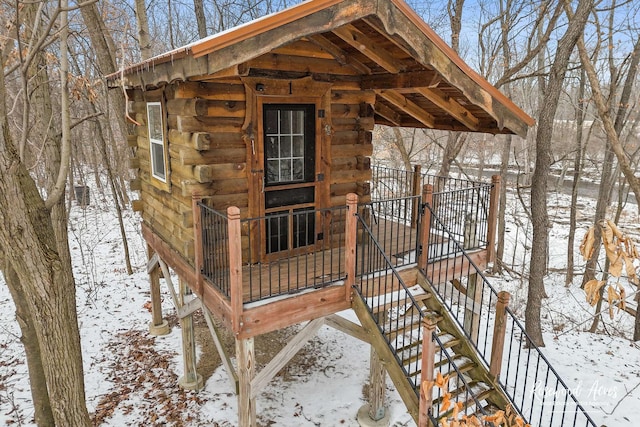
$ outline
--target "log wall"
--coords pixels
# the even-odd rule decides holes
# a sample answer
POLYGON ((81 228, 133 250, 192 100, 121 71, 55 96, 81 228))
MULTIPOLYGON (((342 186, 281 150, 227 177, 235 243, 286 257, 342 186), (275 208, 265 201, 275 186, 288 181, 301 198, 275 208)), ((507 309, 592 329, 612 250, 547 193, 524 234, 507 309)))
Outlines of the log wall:
MULTIPOLYGON (((129 116, 140 123, 132 140, 137 148, 130 165, 138 170, 137 179, 132 182, 132 189, 140 191, 140 200, 136 202, 136 209, 141 211, 143 221, 167 242, 177 252, 193 265, 194 247, 192 206, 192 194, 202 196, 207 204, 217 210, 223 211, 230 206, 238 206, 244 219, 249 216, 250 150, 245 141, 249 140, 243 127, 247 110, 247 93, 241 79, 221 83, 197 82, 176 83, 154 91, 129 90, 129 116), (164 100, 165 134, 168 144, 170 187, 162 186, 151 176, 150 151, 147 128, 146 101, 156 101, 159 93, 164 100)), ((325 147, 325 159, 328 163, 329 197, 326 201, 331 206, 342 206, 346 204, 346 195, 351 192, 358 194, 361 202, 369 202, 370 158, 372 153, 373 107, 375 96, 374 91, 362 91, 354 83, 333 85, 330 93, 331 109, 328 115, 331 119, 330 136, 325 139, 330 147, 325 147)), ((244 256, 248 254, 248 230, 244 229, 242 242, 244 256)))

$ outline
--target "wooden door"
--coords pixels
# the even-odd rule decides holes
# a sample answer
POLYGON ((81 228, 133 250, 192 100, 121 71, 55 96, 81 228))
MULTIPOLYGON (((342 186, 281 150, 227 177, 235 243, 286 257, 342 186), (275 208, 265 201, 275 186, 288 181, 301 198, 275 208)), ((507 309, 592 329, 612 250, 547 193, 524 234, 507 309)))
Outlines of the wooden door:
POLYGON ((262 146, 264 174, 263 183, 264 187, 263 214, 265 218, 264 231, 264 255, 281 254, 296 251, 310 250, 316 242, 316 216, 314 212, 317 198, 316 180, 316 104, 275 104, 263 103, 262 108, 262 146))

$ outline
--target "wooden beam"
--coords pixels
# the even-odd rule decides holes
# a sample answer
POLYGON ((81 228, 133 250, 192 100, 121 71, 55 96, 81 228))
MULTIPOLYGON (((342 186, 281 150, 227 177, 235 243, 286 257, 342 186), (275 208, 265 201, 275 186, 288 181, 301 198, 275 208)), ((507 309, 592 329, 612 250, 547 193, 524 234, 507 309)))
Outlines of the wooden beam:
POLYGON ((252 337, 283 328, 288 326, 331 314, 350 308, 352 303, 345 301, 345 286, 330 286, 320 290, 315 290, 292 297, 275 301, 271 303, 262 303, 254 307, 248 304, 244 307, 242 328, 239 337, 252 337))
POLYGON ((282 71, 289 71, 321 73, 340 75, 360 75, 361 72, 348 65, 342 65, 333 59, 309 58, 268 53, 257 58, 247 61, 248 67, 252 69, 260 69, 282 71))
POLYGON ((244 427, 256 427, 256 400, 251 395, 251 384, 255 370, 255 363, 254 338, 247 338, 245 339, 236 339, 236 358, 238 366, 239 383, 238 406, 238 425, 244 427))
POLYGON ((380 74, 365 76, 362 79, 362 89, 373 89, 377 90, 390 89, 402 89, 420 87, 425 87, 434 88, 438 86, 442 78, 440 74, 432 70, 424 70, 422 71, 417 71, 403 72, 395 74, 380 74))
MULTIPOLYGON (((197 361, 195 333, 192 312, 180 318, 180 323, 182 334, 183 364, 183 376, 179 378, 178 383, 183 389, 190 390, 198 390, 202 388, 203 384, 203 377, 197 373, 196 364, 197 361)), ((185 307, 184 298, 192 294, 184 279, 179 278, 179 292, 180 296, 179 303, 181 308, 185 307)), ((193 301, 201 302, 196 297, 193 301)), ((161 268, 164 264, 160 261, 161 268)), ((198 303, 198 308, 202 306, 198 303)))
POLYGON ((233 366, 230 358, 225 351, 224 347, 222 345, 222 341, 218 329, 213 321, 209 309, 203 306, 203 311, 204 317, 212 337, 215 346, 231 382, 235 385, 235 393, 239 394, 239 381, 237 373, 233 366))
POLYGON ((402 119, 399 113, 384 104, 380 103, 376 103, 375 108, 375 113, 380 116, 387 120, 392 124, 396 126, 401 126, 402 119))
POLYGON ((348 320, 341 316, 336 314, 333 314, 325 317, 325 324, 344 333, 367 343, 370 343, 370 339, 366 331, 359 325, 353 322, 348 320))
POLYGON ((346 66, 350 66, 363 74, 371 74, 370 68, 360 62, 346 53, 346 52, 319 33, 318 35, 310 36, 309 40, 314 43, 327 52, 332 55, 335 60, 340 64, 346 66))
POLYGON ((502 364, 502 358, 504 346, 507 319, 506 316, 506 309, 509 303, 511 295, 506 291, 502 291, 498 293, 498 300, 496 303, 496 311, 494 323, 494 331, 492 341, 492 347, 489 373, 496 382, 498 382, 502 364))
POLYGON ((251 398, 255 398, 262 389, 264 389, 273 378, 297 353, 308 341, 314 337, 317 332, 324 323, 324 318, 318 318, 311 321, 290 340, 284 348, 255 376, 251 382, 251 398))
POLYGON ((373 346, 371 346, 370 351, 369 403, 369 416, 373 421, 378 421, 384 418, 386 409, 385 408, 386 374, 385 367, 373 346))
POLYGON ((446 95, 437 89, 432 89, 428 87, 416 87, 416 92, 423 96, 440 108, 444 110, 457 120, 469 128, 470 130, 477 131, 479 124, 479 119, 473 115, 473 114, 454 99, 446 95))
POLYGON ((174 306, 178 311, 182 304, 180 300, 179 300, 173 284, 167 264, 161 259, 158 260, 159 264, 162 271, 166 283, 169 289, 171 294, 174 306))
POLYGON ((391 73, 398 73, 402 68, 398 65, 399 61, 388 52, 383 49, 367 36, 352 25, 348 24, 333 30, 333 33, 386 70, 391 73))
POLYGON ((435 125, 435 119, 432 115, 410 100, 401 94, 394 90, 376 90, 377 95, 394 105, 426 126, 432 129, 435 125))
POLYGON ((182 305, 177 311, 178 318, 182 319, 182 318, 192 315, 197 310, 202 308, 202 303, 200 299, 196 297, 194 297, 187 302, 182 304, 182 305))

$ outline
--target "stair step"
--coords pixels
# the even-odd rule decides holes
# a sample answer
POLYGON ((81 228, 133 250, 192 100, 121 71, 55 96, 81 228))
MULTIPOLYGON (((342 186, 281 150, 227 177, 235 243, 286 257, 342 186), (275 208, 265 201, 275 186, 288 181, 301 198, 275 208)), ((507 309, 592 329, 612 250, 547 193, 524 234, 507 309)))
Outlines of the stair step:
MULTIPOLYGON (((449 365, 449 369, 446 371, 440 369, 448 365, 448 359, 440 361, 435 365, 434 376, 439 372, 444 376, 450 375, 450 379, 456 377, 458 373, 464 374, 474 368, 476 365, 472 360, 464 356, 459 355, 455 355, 452 359, 457 368, 457 372, 453 367, 449 365)), ((410 363, 405 363, 405 369, 411 377, 415 377, 418 384, 420 380, 418 377, 422 372, 421 368, 410 370, 410 363)))
MULTIPOLYGON (((464 405, 463 408, 469 408, 472 410, 463 411, 470 414, 477 412, 475 400, 481 404, 495 391, 485 383, 480 381, 472 381, 454 390, 450 390, 451 395, 450 399, 453 404, 459 401, 463 401, 464 405), (467 394, 467 386, 470 390, 469 394, 467 394), (475 396, 475 399, 471 396, 475 396)), ((453 411, 453 406, 443 413, 438 414, 437 419, 445 418, 451 415, 453 411)), ((439 396, 438 398, 434 399, 433 404, 435 406, 441 404, 443 400, 443 396, 439 396)))
MULTIPOLYGON (((374 315, 389 310, 395 306, 399 304, 397 300, 395 300, 388 303, 374 307, 372 310, 374 315)), ((416 294, 412 294, 415 301, 419 303, 430 298, 431 298, 431 293, 424 293, 416 294)))

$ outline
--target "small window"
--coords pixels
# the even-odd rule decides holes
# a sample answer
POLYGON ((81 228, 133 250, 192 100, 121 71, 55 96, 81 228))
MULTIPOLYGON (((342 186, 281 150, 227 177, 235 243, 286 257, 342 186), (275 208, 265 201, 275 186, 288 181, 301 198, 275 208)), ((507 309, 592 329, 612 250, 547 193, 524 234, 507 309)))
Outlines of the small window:
POLYGON ((153 177, 163 182, 167 183, 166 158, 162 107, 160 102, 149 102, 147 105, 148 127, 148 132, 150 144, 151 172, 153 177))

